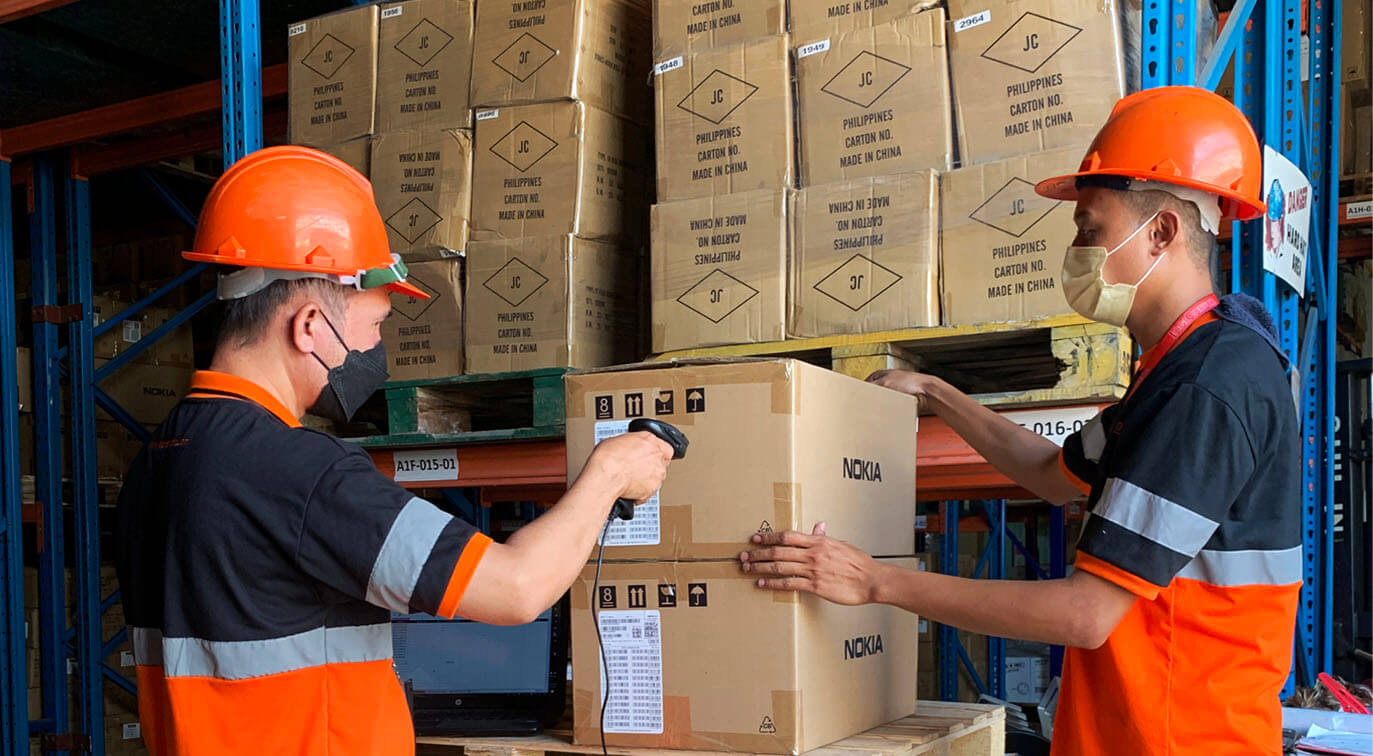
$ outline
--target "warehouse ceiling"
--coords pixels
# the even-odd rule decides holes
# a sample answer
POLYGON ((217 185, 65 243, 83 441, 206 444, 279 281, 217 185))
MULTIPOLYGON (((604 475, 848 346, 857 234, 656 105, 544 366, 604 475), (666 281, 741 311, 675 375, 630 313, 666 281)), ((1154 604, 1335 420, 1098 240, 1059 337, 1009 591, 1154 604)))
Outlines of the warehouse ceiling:
MULTIPOLYGON (((218 3, 207 0, 81 0, 37 14, 0 24, 0 130, 219 78, 219 38, 218 3)), ((261 7, 262 61, 264 67, 286 61, 285 29, 289 23, 349 6, 339 0, 272 0, 261 7)))

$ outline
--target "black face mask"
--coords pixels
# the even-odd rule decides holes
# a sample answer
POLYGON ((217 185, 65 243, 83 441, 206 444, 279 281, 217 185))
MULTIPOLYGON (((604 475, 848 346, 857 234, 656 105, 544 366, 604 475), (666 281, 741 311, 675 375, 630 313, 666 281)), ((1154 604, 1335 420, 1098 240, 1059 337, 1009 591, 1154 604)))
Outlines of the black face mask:
MULTIPOLYGON (((307 410, 312 414, 340 423, 348 423, 362 405, 389 377, 384 343, 379 342, 376 346, 365 352, 349 349, 344 361, 340 366, 330 368, 316 353, 311 354, 328 370, 328 382, 313 405, 307 410)), ((327 317, 322 315, 341 345, 348 349, 347 345, 327 317)))

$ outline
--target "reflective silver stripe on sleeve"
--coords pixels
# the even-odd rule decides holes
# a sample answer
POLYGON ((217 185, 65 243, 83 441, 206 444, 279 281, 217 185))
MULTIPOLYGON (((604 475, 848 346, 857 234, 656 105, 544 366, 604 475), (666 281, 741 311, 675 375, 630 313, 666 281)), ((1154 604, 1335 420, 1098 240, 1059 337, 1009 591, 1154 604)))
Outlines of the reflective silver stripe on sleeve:
POLYGON ((156 661, 138 661, 138 653, 144 653, 145 660, 160 657, 166 677, 206 677, 224 680, 245 679, 315 667, 327 663, 367 662, 389 659, 392 655, 391 628, 389 622, 373 625, 324 628, 317 628, 301 633, 272 639, 251 641, 213 641, 187 637, 165 638, 156 630, 142 630, 135 634, 136 661, 140 664, 156 664, 156 661))
POLYGON ((1231 587, 1251 585, 1267 585, 1276 586, 1289 585, 1302 582, 1302 550, 1301 545, 1287 549, 1279 550, 1237 550, 1233 551, 1203 550, 1185 567, 1176 576, 1218 586, 1231 587))
POLYGON ((409 613, 412 594, 422 571, 442 530, 453 518, 426 500, 415 497, 407 502, 395 519, 384 541, 373 566, 367 587, 365 599, 370 603, 399 613, 409 613))
POLYGON ((1111 478, 1106 481, 1101 498, 1093 513, 1158 544, 1186 556, 1194 556, 1203 548, 1218 527, 1218 523, 1185 507, 1119 478, 1111 478))
POLYGON ((1081 429, 1080 435, 1084 457, 1088 460, 1095 463, 1100 462, 1106 443, 1106 435, 1104 430, 1103 415, 1100 413, 1081 429))

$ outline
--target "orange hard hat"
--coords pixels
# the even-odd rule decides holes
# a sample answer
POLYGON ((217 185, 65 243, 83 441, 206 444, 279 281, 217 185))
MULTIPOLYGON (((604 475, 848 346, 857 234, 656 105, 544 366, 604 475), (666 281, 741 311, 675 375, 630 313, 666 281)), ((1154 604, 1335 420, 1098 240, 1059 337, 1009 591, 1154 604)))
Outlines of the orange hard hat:
POLYGON ((235 298, 259 290, 274 280, 319 277, 359 289, 381 288, 426 300, 430 295, 406 281, 407 271, 399 257, 390 253, 385 227, 374 200, 371 184, 362 174, 335 157, 308 147, 287 145, 260 149, 235 162, 215 183, 200 213, 193 250, 182 253, 187 260, 244 268, 239 272, 220 277, 220 299, 235 298))
POLYGON ((1144 90, 1119 100, 1088 150, 1077 173, 1043 180, 1034 187, 1041 196, 1063 200, 1077 200, 1079 180, 1088 177, 1117 177, 1173 184, 1219 195, 1223 220, 1251 220, 1262 216, 1266 209, 1261 197, 1262 153, 1249 121, 1230 101, 1205 89, 1187 86, 1167 86, 1144 90))

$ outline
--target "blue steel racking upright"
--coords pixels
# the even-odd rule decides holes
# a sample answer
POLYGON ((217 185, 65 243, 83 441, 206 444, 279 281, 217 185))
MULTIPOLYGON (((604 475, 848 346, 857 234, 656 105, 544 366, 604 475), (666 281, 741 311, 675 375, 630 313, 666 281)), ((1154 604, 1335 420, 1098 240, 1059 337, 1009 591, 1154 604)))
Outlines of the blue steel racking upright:
MULTIPOLYGON (((102 678, 132 690, 132 684, 102 661, 125 639, 127 630, 106 641, 101 637, 101 614, 119 599, 100 595, 94 415, 97 404, 143 439, 148 432, 95 385, 167 334, 181 326, 215 299, 211 292, 96 371, 92 360, 92 341, 203 271, 199 265, 95 328, 93 324, 90 257, 89 182, 57 155, 43 154, 33 158, 30 216, 34 309, 34 371, 39 588, 43 717, 29 722, 24 668, 26 628, 23 607, 22 518, 17 424, 15 298, 10 161, 0 155, 0 515, 0 593, 4 609, 0 635, 0 756, 28 754, 30 733, 45 733, 45 749, 60 754, 73 750, 105 753, 102 678), (66 627, 61 404, 60 384, 64 373, 70 384, 71 501, 73 516, 74 627, 66 627), (68 273, 65 302, 59 305, 55 180, 63 175, 68 273), (77 718, 72 722, 68 713, 67 656, 75 657, 77 718), (58 347, 58 325, 68 327, 68 347, 58 347)), ((223 157, 226 165, 262 146, 262 81, 258 0, 220 0, 223 157)), ((196 218, 146 173, 152 186, 189 224, 196 218)))
MULTIPOLYGON (((1227 66, 1233 64, 1235 104, 1248 116, 1260 140, 1301 168, 1312 184, 1312 206, 1305 290, 1299 293, 1263 268, 1263 220, 1232 224, 1229 291, 1247 293, 1262 300, 1278 328, 1280 343, 1292 363, 1294 395, 1302 431, 1302 504, 1303 579, 1294 644, 1294 662, 1284 696, 1297 684, 1308 685, 1332 666, 1335 406, 1335 342, 1337 282, 1341 0, 1309 0, 1307 18, 1302 18, 1303 0, 1238 0, 1199 76, 1197 70, 1196 0, 1146 0, 1142 9, 1141 87, 1184 84, 1215 90, 1227 66), (1307 60, 1302 61, 1302 31, 1308 35, 1307 60), (1308 81, 1302 82, 1303 63, 1307 65, 1308 81)), ((1004 641, 988 638, 989 675, 984 685, 952 628, 939 628, 940 697, 950 701, 958 697, 958 664, 968 669, 978 692, 1001 697, 1005 692, 1004 641)), ((1004 501, 980 503, 991 526, 991 539, 975 572, 996 580, 1004 577, 1002 558, 1007 537, 1004 501)), ((945 502, 940 571, 957 574, 958 502, 945 502)), ((1052 507, 1050 578, 1063 576, 1064 540, 1063 512, 1052 507)), ((1053 675, 1061 669, 1062 650, 1055 648, 1051 660, 1053 675)))

